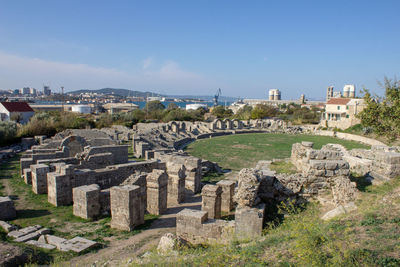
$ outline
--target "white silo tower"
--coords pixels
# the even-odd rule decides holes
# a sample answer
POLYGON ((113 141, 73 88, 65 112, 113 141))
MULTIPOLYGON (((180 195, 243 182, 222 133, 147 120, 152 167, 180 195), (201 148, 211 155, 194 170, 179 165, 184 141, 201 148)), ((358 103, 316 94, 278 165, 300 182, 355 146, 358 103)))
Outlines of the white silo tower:
POLYGON ((349 96, 349 91, 350 89, 348 85, 345 85, 343 89, 343 97, 348 98, 349 96))
POLYGON ((349 96, 350 98, 354 98, 356 97, 355 90, 355 85, 349 85, 349 96))
POLYGON ((274 100, 274 89, 270 89, 269 92, 269 98, 270 102, 272 100, 274 100))
POLYGON ((277 89, 275 89, 274 94, 274 100, 281 100, 281 92, 277 89))

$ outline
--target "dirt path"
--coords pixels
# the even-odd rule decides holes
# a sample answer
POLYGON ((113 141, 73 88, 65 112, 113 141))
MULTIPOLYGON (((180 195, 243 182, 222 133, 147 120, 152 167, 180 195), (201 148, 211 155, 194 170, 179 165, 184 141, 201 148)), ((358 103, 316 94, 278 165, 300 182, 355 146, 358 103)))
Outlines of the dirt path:
POLYGON ((68 262, 67 262, 62 265, 79 266, 121 266, 129 263, 129 260, 139 255, 143 254, 147 251, 157 246, 161 236, 168 232, 175 233, 176 229, 176 214, 185 208, 196 209, 201 209, 201 196, 186 195, 186 202, 181 204, 172 206, 168 208, 167 213, 163 215, 151 224, 150 228, 125 240, 117 240, 113 241, 105 248, 93 253, 87 254, 74 258, 68 262))

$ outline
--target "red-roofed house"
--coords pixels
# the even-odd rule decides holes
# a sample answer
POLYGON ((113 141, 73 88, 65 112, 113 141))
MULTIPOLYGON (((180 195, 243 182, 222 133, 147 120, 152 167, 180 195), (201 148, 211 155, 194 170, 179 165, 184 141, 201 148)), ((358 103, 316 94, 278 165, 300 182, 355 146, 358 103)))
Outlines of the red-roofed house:
POLYGON ((0 102, 0 120, 3 121, 7 121, 11 120, 16 121, 20 123, 27 123, 29 120, 34 114, 34 110, 30 107, 28 103, 24 102, 0 102))
POLYGON ((341 129, 345 129, 361 122, 356 116, 365 106, 363 99, 353 98, 330 98, 327 102, 325 106, 325 112, 322 119, 320 124, 325 127, 326 126, 332 128, 336 127, 341 129))

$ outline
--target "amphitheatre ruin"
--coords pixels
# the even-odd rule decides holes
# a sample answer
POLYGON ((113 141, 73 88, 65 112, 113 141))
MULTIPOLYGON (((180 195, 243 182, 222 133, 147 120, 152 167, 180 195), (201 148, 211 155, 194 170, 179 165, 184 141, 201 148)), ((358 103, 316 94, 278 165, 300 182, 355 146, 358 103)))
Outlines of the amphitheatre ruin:
POLYGON ((225 119, 209 123, 200 122, 141 123, 134 125, 132 129, 120 126, 110 128, 81 130, 67 130, 48 138, 41 136, 24 140, 26 147, 19 160, 19 178, 25 185, 25 190, 39 196, 45 204, 61 210, 72 207, 73 216, 94 223, 99 220, 106 220, 106 228, 127 233, 128 237, 113 247, 109 247, 98 240, 93 240, 84 235, 84 231, 69 239, 58 235, 57 224, 51 229, 45 225, 14 225, 13 220, 19 216, 19 207, 13 203, 19 201, 13 196, 2 197, 0 201, 0 224, 12 242, 24 243, 44 249, 78 253, 71 260, 72 265, 90 265, 94 262, 108 261, 109 265, 119 265, 125 259, 118 253, 133 244, 141 243, 142 247, 135 251, 136 255, 144 255, 149 248, 158 246, 159 254, 174 248, 177 242, 194 245, 209 243, 226 243, 235 238, 253 238, 262 235, 268 215, 268 208, 277 203, 289 203, 300 204, 318 201, 330 208, 321 217, 326 220, 358 208, 356 202, 358 191, 356 184, 350 178, 351 173, 366 175, 372 184, 390 180, 400 175, 400 147, 390 147, 378 141, 360 136, 337 132, 320 130, 315 127, 291 126, 284 121, 271 119, 243 121, 225 119), (221 136, 234 136, 254 133, 264 134, 268 139, 268 133, 280 133, 299 136, 326 136, 365 144, 368 148, 347 149, 342 145, 334 143, 325 144, 319 149, 315 148, 313 142, 304 141, 293 144, 290 157, 286 159, 261 160, 237 172, 225 173, 217 183, 202 182, 202 177, 210 172, 223 172, 217 162, 195 157, 185 152, 185 147, 194 142, 221 136), (284 160, 291 162, 297 170, 292 173, 278 173, 270 168, 272 163, 284 160))

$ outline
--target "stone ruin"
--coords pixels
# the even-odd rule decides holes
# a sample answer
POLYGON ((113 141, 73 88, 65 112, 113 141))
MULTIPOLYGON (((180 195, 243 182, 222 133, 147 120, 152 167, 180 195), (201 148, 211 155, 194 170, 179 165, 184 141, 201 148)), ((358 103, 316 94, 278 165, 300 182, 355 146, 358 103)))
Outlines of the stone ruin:
POLYGON ((0 197, 0 220, 11 220, 15 218, 16 218, 16 212, 13 201, 12 201, 10 197, 6 196, 8 197, 0 197))
POLYGON ((383 180, 383 181, 392 179, 400 175, 400 147, 372 146, 370 150, 364 149, 353 149, 348 152, 344 151, 345 155, 345 159, 349 162, 351 170, 361 175, 368 174, 372 179, 377 180, 383 180))
POLYGON ((350 181, 350 165, 344 158, 343 147, 331 144, 325 145, 319 150, 313 149, 313 142, 301 142, 293 145, 290 161, 297 167, 298 173, 292 174, 278 174, 270 170, 271 161, 260 161, 254 169, 245 168, 239 171, 236 192, 233 196, 236 181, 223 180, 214 185, 207 185, 202 188, 202 211, 184 209, 177 216, 177 236, 191 243, 197 244, 207 242, 224 242, 234 235, 240 238, 250 238, 261 235, 266 218, 266 207, 283 202, 292 202, 296 204, 301 204, 309 201, 320 200, 328 195, 333 207, 348 211, 355 207, 354 202, 357 196, 356 184, 350 181), (236 203, 235 220, 231 221, 220 220, 221 216, 221 210, 228 212, 234 209, 234 202, 236 203))
MULTIPOLYGON (((154 151, 154 156, 152 160, 136 162, 128 160, 128 145, 120 145, 120 141, 104 133, 110 131, 86 130, 77 131, 73 130, 63 132, 50 139, 43 140, 41 145, 35 146, 28 150, 21 159, 21 165, 24 181, 32 186, 32 191, 37 194, 47 194, 49 203, 58 206, 73 204, 73 214, 86 219, 96 219, 102 216, 111 215, 111 227, 123 230, 130 231, 136 226, 144 223, 144 216, 145 212, 158 215, 166 212, 168 202, 172 205, 182 203, 185 199, 186 192, 199 193, 201 189, 202 166, 200 159, 172 151, 154 151)), ((171 129, 179 129, 183 131, 192 127, 174 124, 171 129)), ((215 166, 207 162, 208 169, 215 166)))
POLYGON ((188 155, 178 150, 193 140, 227 134, 275 131, 285 129, 289 132, 298 131, 279 120, 257 120, 244 122, 235 120, 218 120, 211 123, 172 122, 167 124, 159 123, 135 125, 133 131, 116 128, 104 130, 74 130, 61 133, 50 139, 43 139, 40 146, 33 146, 21 159, 21 169, 25 182, 32 185, 33 192, 40 194, 48 194, 48 201, 56 206, 73 204, 74 215, 87 219, 95 219, 104 215, 111 215, 111 227, 128 231, 143 223, 146 211, 152 214, 164 214, 169 205, 176 205, 185 201, 185 193, 202 194, 202 210, 193 210, 185 209, 177 214, 176 232, 179 238, 194 244, 213 241, 223 242, 235 235, 239 237, 253 237, 261 234, 266 216, 266 207, 285 201, 293 201, 298 204, 332 195, 331 202, 337 208, 353 202, 357 196, 356 185, 349 180, 350 171, 363 170, 376 179, 389 179, 399 175, 400 156, 398 148, 374 147, 370 150, 354 150, 348 151, 339 145, 325 145, 319 150, 313 149, 313 144, 309 142, 294 144, 292 148, 291 162, 297 167, 298 174, 277 174, 269 169, 271 161, 260 161, 254 169, 244 169, 239 172, 237 181, 223 180, 214 185, 201 185, 202 172, 210 170, 219 170, 217 165, 188 155), (134 162, 128 160, 128 146, 120 143, 127 138, 132 138, 132 147, 135 155, 146 159, 146 161, 134 162), (235 221, 220 220, 223 214, 231 214, 235 213, 235 221))

